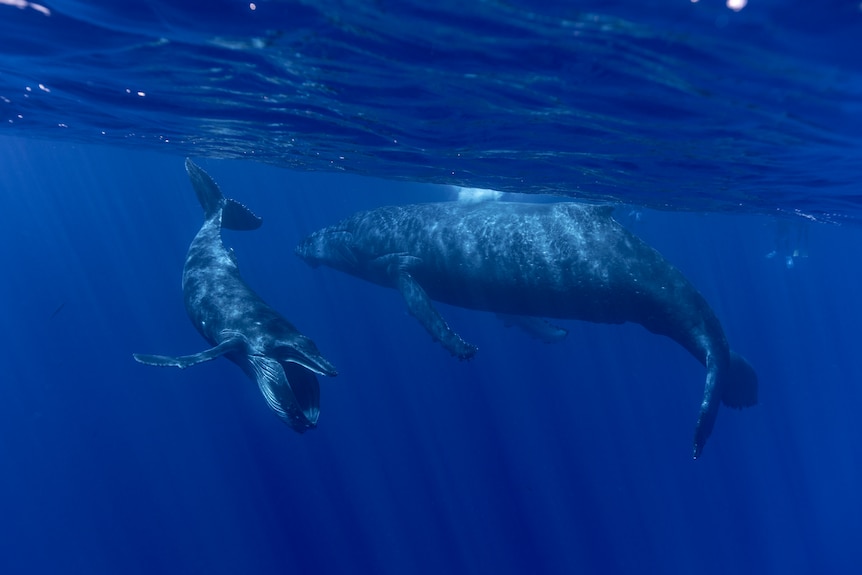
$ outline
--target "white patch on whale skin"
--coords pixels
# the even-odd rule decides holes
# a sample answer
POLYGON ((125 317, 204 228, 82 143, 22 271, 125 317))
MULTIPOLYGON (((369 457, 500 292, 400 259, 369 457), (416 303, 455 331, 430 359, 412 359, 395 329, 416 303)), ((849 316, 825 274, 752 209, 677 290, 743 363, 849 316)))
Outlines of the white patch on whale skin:
POLYGON ((493 201, 498 200, 503 196, 503 192, 490 189, 474 188, 456 187, 458 201, 468 203, 476 203, 486 201, 493 201))

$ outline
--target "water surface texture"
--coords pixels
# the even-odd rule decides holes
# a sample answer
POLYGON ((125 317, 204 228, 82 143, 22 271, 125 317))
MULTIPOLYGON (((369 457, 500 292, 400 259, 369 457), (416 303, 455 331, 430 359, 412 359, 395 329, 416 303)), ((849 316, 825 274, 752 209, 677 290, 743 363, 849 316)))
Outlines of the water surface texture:
POLYGON ((658 573, 676 575, 859 573, 862 524, 862 370, 859 365, 862 115, 862 13, 858 1, 731 0, 612 2, 166 1, 0 0, 0 574, 483 574, 658 573), (570 333, 559 343, 545 344, 485 313, 439 305, 443 317, 479 351, 468 363, 451 358, 407 312, 398 293, 298 260, 292 249, 308 234, 363 209, 457 198, 456 186, 612 202, 617 220, 662 253, 696 285, 719 317, 732 347, 749 359, 760 377, 760 404, 741 411, 723 408, 701 459, 691 459, 692 432, 703 392, 704 368, 679 346, 640 327, 559 321, 570 333), (131 353, 192 354, 207 346, 186 317, 180 283, 186 251, 204 218, 182 164, 187 155, 213 176, 225 192, 264 217, 259 231, 223 233, 246 282, 316 344, 340 375, 322 378, 319 427, 299 436, 270 412, 254 383, 225 358, 183 370, 140 366, 131 353))
POLYGON ((758 211, 801 210, 822 215, 858 210, 858 151, 862 142, 862 65, 858 56, 862 13, 856 1, 753 0, 737 11, 716 0, 621 2, 374 2, 350 0, 297 2, 183 1, 134 1, 117 5, 65 0, 44 3, 4 0, 1 7, 0 118, 17 134, 163 150, 178 155, 247 158, 309 170, 339 170, 380 177, 629 201, 661 208, 758 211))

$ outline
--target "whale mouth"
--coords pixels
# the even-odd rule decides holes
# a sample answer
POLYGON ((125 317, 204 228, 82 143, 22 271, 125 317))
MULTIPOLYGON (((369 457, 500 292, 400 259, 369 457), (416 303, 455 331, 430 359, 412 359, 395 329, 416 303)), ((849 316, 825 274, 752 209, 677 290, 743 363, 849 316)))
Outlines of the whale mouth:
POLYGON ((250 355, 249 361, 260 390, 272 410, 295 431, 302 433, 317 426, 320 408, 320 396, 319 385, 315 374, 299 364, 286 361, 281 361, 262 355, 250 355))
POLYGON ((318 253, 320 249, 319 243, 316 235, 314 234, 303 239, 294 249, 294 254, 303 260, 308 265, 313 268, 318 268, 321 264, 322 254, 318 253))
POLYGON ((309 248, 309 238, 308 238, 295 247, 294 254, 304 261, 307 265, 313 269, 320 267, 321 263, 319 259, 315 257, 313 257, 309 248))
POLYGON ((278 360, 287 372, 290 365, 297 365, 318 375, 337 376, 337 371, 333 364, 322 355, 313 341, 304 335, 296 333, 288 336, 284 339, 279 341, 268 350, 268 355, 278 360))
POLYGON ((309 356, 301 361, 295 359, 283 360, 283 365, 286 371, 288 365, 295 365, 303 368, 316 374, 331 377, 337 376, 338 373, 334 365, 319 354, 314 356, 309 356))
MULTIPOLYGON (((316 427, 320 411, 320 396, 319 383, 316 376, 313 372, 298 364, 290 362, 282 362, 282 367, 290 389, 304 421, 296 422, 306 429, 316 427)), ((296 425, 292 425, 296 430, 296 425)))

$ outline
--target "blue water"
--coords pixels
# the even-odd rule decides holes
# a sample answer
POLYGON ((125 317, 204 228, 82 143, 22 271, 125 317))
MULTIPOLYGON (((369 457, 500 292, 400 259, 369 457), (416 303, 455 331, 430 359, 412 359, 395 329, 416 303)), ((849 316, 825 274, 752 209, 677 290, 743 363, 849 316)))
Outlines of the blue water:
POLYGON ((0 573, 503 573, 801 573, 858 573, 862 562, 862 459, 858 349, 862 278, 858 263, 862 130, 862 13, 857 2, 751 1, 737 13, 718 1, 576 2, 258 2, 123 2, 112 8, 76 1, 0 2, 0 342, 0 573), (309 269, 292 252, 304 235, 360 210, 389 204, 453 199, 455 185, 613 201, 617 218, 683 271, 713 306, 734 349, 748 357, 760 376, 760 405, 740 411, 723 409, 701 459, 691 460, 691 441, 705 370, 678 345, 633 325, 611 326, 566 321, 567 340, 545 345, 485 314, 441 305, 446 320, 480 351, 470 363, 454 360, 408 315, 398 294, 327 269, 309 269), (298 436, 271 414, 253 383, 225 359, 178 371, 135 364, 131 353, 194 353, 206 345, 186 318, 179 281, 186 251, 202 216, 181 163, 188 154, 230 194, 265 217, 260 231, 224 233, 248 284, 314 341, 340 374, 322 379, 319 428, 298 436))

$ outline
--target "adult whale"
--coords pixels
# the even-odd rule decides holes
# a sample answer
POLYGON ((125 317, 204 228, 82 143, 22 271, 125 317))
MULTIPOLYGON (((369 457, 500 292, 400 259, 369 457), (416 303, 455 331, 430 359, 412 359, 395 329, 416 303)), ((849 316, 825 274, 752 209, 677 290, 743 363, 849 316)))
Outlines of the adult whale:
POLYGON ((451 202, 387 207, 356 214, 301 241, 295 252, 312 266, 325 265, 378 284, 399 289, 410 312, 438 342, 458 358, 470 358, 477 349, 457 336, 436 310, 430 300, 513 316, 565 318, 604 323, 637 322, 652 332, 672 338, 697 358, 707 369, 705 389, 694 437, 694 457, 698 458, 713 427, 721 402, 736 408, 755 404, 757 400, 757 376, 746 360, 729 349, 721 324, 704 298, 680 272, 652 248, 612 219, 612 207, 565 203, 543 204, 496 202, 472 203, 451 202))
POLYGON ((205 222, 190 245, 184 268, 182 282, 186 310, 192 322, 204 338, 215 347, 193 355, 177 357, 156 355, 134 354, 136 361, 149 365, 185 368, 223 355, 241 367, 244 372, 257 383, 269 406, 282 420, 299 433, 316 426, 319 415, 319 385, 314 373, 335 376, 337 371, 320 353, 313 341, 299 332, 295 327, 261 299, 241 278, 234 255, 224 247, 221 237, 221 227, 239 230, 257 229, 262 221, 242 205, 224 197, 216 183, 198 166, 186 158, 185 166, 195 191, 205 213, 205 222))

